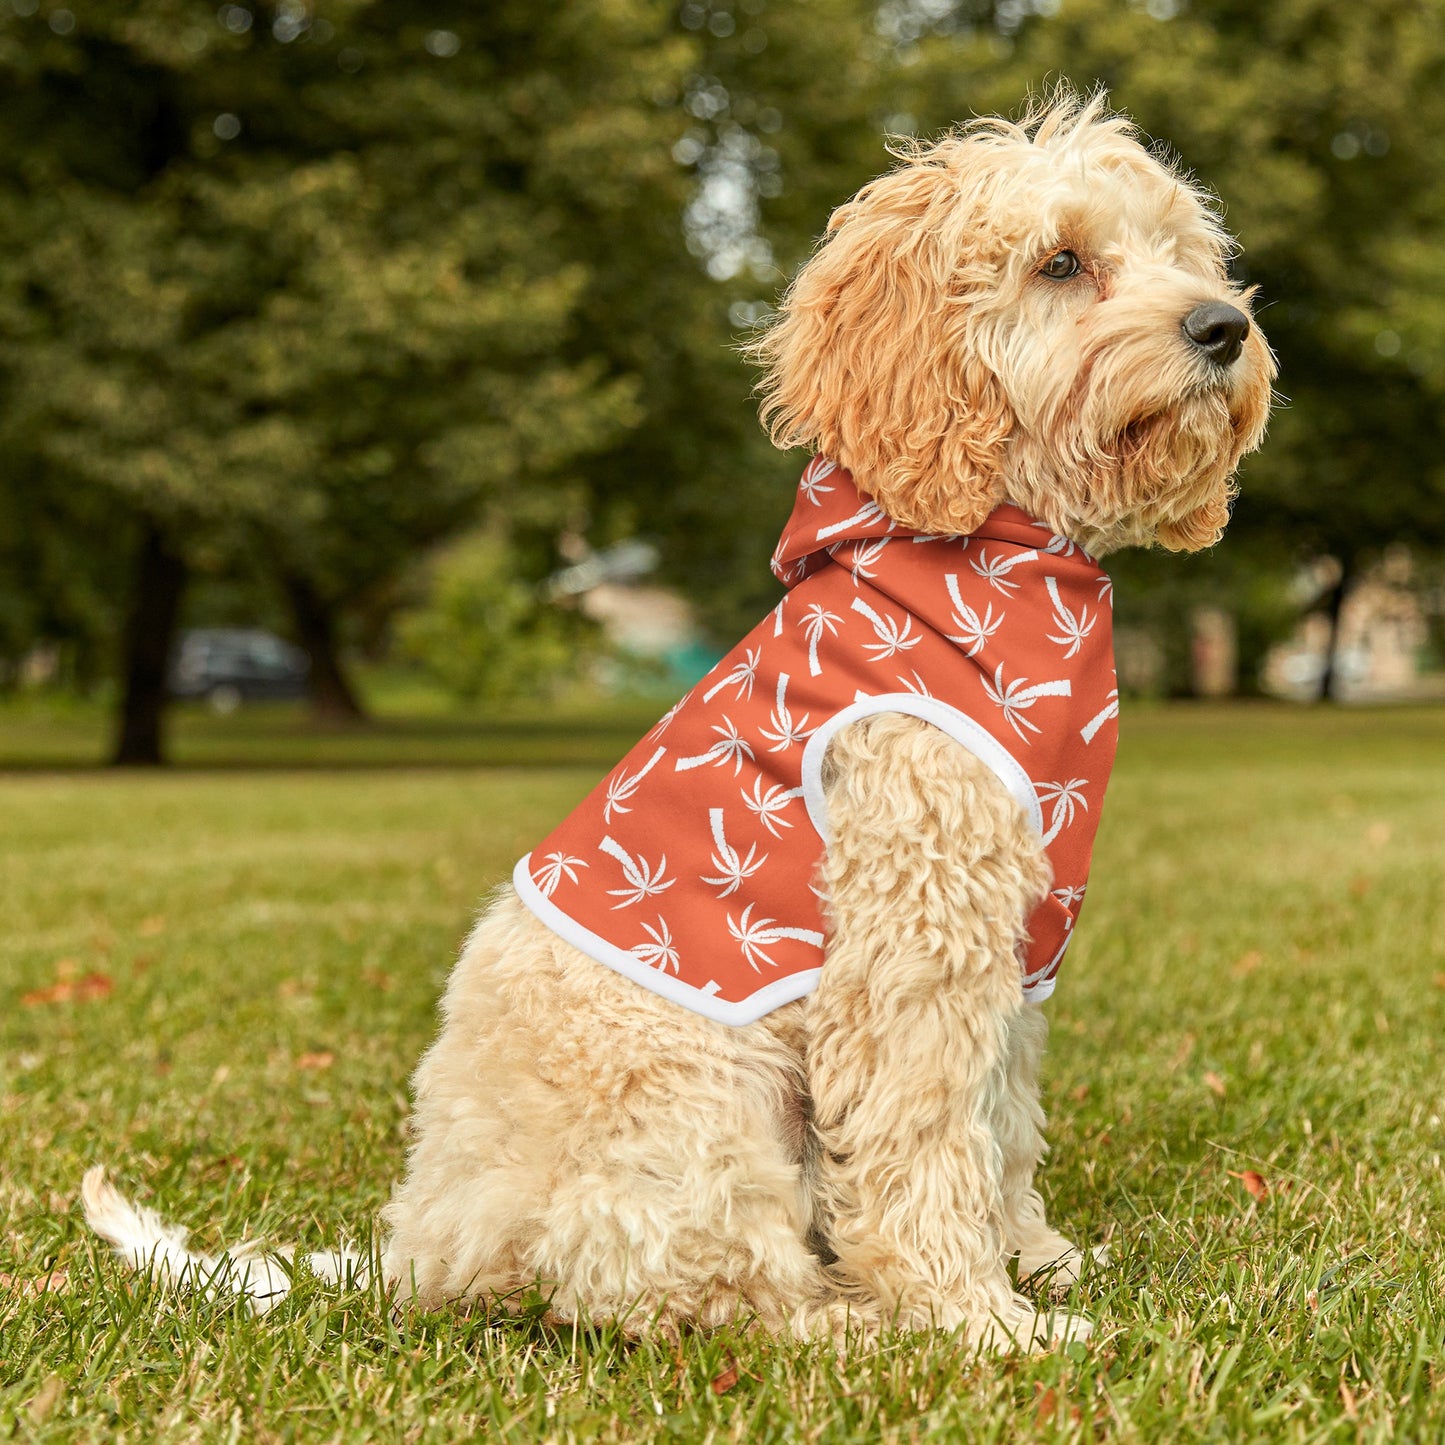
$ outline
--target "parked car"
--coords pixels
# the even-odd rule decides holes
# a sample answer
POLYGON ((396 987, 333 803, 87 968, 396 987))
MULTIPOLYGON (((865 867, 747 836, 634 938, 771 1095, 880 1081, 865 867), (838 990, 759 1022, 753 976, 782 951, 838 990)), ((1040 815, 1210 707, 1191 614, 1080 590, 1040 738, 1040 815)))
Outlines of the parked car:
POLYGON ((262 629, 196 629, 183 634, 173 658, 169 676, 170 695, 180 699, 205 699, 217 712, 231 713, 244 701, 300 698, 306 694, 310 662, 304 651, 262 629))

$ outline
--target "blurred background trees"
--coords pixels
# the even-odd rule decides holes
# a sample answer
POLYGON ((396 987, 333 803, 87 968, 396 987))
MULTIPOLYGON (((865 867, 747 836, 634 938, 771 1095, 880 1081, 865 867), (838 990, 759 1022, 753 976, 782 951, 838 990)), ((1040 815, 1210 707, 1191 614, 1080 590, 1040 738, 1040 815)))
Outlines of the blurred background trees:
POLYGON ((507 692, 529 639, 556 664, 572 632, 538 612, 536 585, 565 560, 639 534, 657 542, 661 582, 690 596, 704 625, 726 639, 771 598, 765 558, 788 507, 799 459, 776 456, 759 434, 735 342, 771 303, 838 203, 885 165, 884 132, 928 133, 975 112, 1016 109, 1025 93, 1063 75, 1084 89, 1098 83, 1225 198, 1289 398, 1264 452, 1249 463, 1234 529, 1218 552, 1198 559, 1118 558, 1120 622, 1158 651, 1155 686, 1188 688, 1201 604, 1236 618, 1246 686, 1268 646, 1311 604, 1336 617, 1352 587, 1404 543, 1420 576, 1445 549, 1445 151, 1445 20, 1439 0, 988 0, 497 0, 484 6, 359 0, 214 5, 183 0, 0 0, 0 678, 46 648, 69 687, 114 689, 118 761, 159 760, 167 659, 183 621, 269 622, 307 649, 316 711, 343 719, 361 710, 346 662, 356 643, 384 652, 403 608, 413 646, 507 692), (467 648, 468 617, 493 636, 467 648))

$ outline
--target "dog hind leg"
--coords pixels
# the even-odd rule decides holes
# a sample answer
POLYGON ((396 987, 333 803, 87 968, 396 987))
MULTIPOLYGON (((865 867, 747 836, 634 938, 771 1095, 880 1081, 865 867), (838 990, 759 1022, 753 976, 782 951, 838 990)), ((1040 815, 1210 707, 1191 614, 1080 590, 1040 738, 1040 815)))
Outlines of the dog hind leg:
POLYGON ((788 1024, 803 1008, 794 1004, 745 1029, 730 1028, 681 1009, 592 961, 545 929, 506 889, 473 935, 446 993, 443 1031, 417 1071, 413 1145, 408 1174, 386 1211, 391 1233, 385 1264, 386 1274, 423 1304, 542 1288, 558 1320, 616 1321, 632 1333, 675 1334, 684 1322, 713 1326, 749 1314, 768 1329, 785 1330, 801 1302, 823 1291, 819 1262, 806 1246, 810 1202, 802 1177, 801 1048, 788 1024))

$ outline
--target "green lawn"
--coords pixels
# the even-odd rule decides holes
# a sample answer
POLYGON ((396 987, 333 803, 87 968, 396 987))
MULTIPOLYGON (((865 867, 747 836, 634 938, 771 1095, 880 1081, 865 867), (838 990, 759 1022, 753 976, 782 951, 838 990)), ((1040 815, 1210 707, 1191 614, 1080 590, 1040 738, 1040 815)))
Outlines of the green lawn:
POLYGON ((514 720, 490 729, 433 721, 328 741, 281 713, 186 722, 177 753, 194 767, 159 777, 42 769, 83 759, 90 721, 0 717, 0 755, 31 764, 0 779, 0 1439, 63 1440, 808 1440, 1427 1441, 1445 1440, 1445 1086, 1445 712, 1258 709, 1125 710, 1119 766, 1099 840, 1088 910, 1055 1000, 1047 1092, 1055 1151, 1045 1184, 1061 1228, 1114 1251, 1079 1291, 1099 1330, 1087 1350, 1018 1362, 974 1361, 951 1338, 907 1337, 840 1365, 829 1351, 732 1338, 693 1339, 679 1352, 454 1313, 396 1319, 372 1293, 331 1293, 309 1279, 270 1317, 154 1292, 101 1255, 81 1232, 75 1194, 85 1165, 107 1160, 136 1197, 193 1226, 203 1247, 251 1231, 318 1247, 366 1229, 403 1160, 407 1072, 432 1031, 434 999, 479 899, 633 736, 642 714, 514 720))

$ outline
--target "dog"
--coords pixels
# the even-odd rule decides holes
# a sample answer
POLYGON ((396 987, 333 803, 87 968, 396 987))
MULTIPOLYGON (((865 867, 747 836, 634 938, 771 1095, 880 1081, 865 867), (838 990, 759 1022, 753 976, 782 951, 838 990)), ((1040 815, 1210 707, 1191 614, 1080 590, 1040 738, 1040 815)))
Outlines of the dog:
MULTIPOLYGON (((1204 549, 1225 529, 1239 460, 1263 439, 1276 367, 1244 293, 1227 275, 1231 244, 1212 201, 1098 97, 1057 92, 1016 121, 978 119, 933 142, 901 145, 897 164, 841 207, 750 352, 763 369, 762 414, 775 445, 813 452, 775 568, 791 588, 782 605, 660 724, 496 896, 469 937, 443 998, 441 1032, 417 1068, 408 1170, 386 1209, 382 1270, 396 1297, 425 1307, 546 1290, 551 1314, 667 1337, 743 1319, 773 1333, 846 1341, 894 1329, 955 1328, 978 1349, 1040 1348, 1088 1335, 1089 1320, 1036 1305, 1008 1273, 1070 1285, 1085 1256, 1048 1223, 1034 1177, 1045 1148, 1037 1077, 1047 1029, 1041 1008, 1078 915, 1117 712, 1101 556, 1126 545, 1204 549)), ((96 1168, 83 1190, 90 1223, 130 1259, 180 1278, 218 1270, 153 1215, 130 1207, 96 1168)), ((277 1267, 251 1260, 239 1285, 262 1308, 286 1288, 277 1267)), ((340 1258, 317 1255, 312 1264, 334 1278, 340 1258)))

